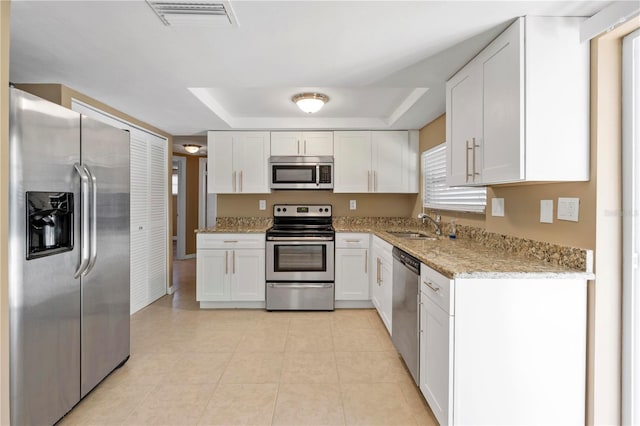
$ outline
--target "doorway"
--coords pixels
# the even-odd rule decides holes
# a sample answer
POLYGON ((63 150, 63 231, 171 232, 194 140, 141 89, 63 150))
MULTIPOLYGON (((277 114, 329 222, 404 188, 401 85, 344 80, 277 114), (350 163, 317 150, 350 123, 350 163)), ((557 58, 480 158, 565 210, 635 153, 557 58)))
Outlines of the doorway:
POLYGON ((174 243, 175 247, 174 256, 177 260, 185 259, 186 255, 185 243, 186 215, 186 157, 174 156, 172 162, 172 189, 174 212, 174 243))

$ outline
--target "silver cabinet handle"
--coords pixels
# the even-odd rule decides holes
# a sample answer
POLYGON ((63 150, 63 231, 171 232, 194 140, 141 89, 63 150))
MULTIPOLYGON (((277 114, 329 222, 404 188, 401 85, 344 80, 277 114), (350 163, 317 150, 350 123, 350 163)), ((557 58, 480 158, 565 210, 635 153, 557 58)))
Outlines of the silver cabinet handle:
POLYGON ((234 170, 232 174, 233 186, 233 191, 235 194, 236 190, 236 173, 234 170))
POLYGON ((300 154, 300 142, 301 141, 297 140, 297 153, 300 154))
POLYGON ((466 140, 466 152, 465 150, 466 158, 466 167, 465 178, 465 182, 468 182, 470 177, 473 175, 469 174, 469 153, 468 151, 473 149, 469 146, 469 142, 470 141, 466 140))
POLYGON ((380 287, 382 281, 381 276, 381 263, 380 258, 377 258, 377 282, 380 287))
POLYGON ((225 251, 225 275, 229 274, 228 273, 228 251, 225 251))
POLYGON ((243 172, 242 169, 239 173, 239 192, 243 192, 243 172))
POLYGON ((371 182, 371 171, 367 171, 367 192, 370 192, 371 190, 370 186, 371 182))
POLYGON ((360 243, 361 241, 362 240, 346 239, 345 242, 350 243, 360 243))
POLYGON ((373 191, 376 192, 377 192, 377 171, 374 170, 373 173, 373 191))
POLYGON ((473 180, 475 183, 476 177, 476 176, 481 174, 476 172, 476 148, 480 146, 477 144, 476 143, 476 137, 472 138, 473 148, 472 155, 473 153, 473 180))
POLYGON ((74 274, 74 278, 79 278, 85 271, 89 263, 91 255, 90 248, 90 223, 89 218, 90 202, 89 197, 90 187, 89 178, 84 167, 78 163, 73 166, 80 176, 81 182, 81 226, 82 230, 81 253, 81 262, 74 274))
POLYGON ((225 240, 222 242, 227 243, 238 243, 238 241, 236 240, 225 240))
POLYGON ((235 249, 232 253, 232 272, 234 275, 236 271, 235 270, 235 249))
POLYGON ((304 140, 304 152, 305 156, 307 152, 307 147, 306 140, 304 140))
POLYGON ((95 176, 87 166, 83 166, 89 178, 91 194, 90 221, 91 230, 90 245, 90 258, 89 263, 83 276, 89 274, 95 265, 97 258, 97 180, 95 176))
POLYGON ((368 250, 365 250, 365 264, 364 271, 366 275, 368 272, 368 250))
POLYGON ((436 293, 439 293, 441 289, 440 287, 436 286, 432 283, 428 281, 423 281, 424 285, 425 284, 436 293))

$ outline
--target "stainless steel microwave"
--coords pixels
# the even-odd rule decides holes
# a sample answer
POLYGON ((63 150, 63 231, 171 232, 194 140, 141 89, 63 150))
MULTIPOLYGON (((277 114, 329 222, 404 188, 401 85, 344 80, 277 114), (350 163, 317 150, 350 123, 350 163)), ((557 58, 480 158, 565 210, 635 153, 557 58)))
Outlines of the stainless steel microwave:
POLYGON ((312 157, 294 156, 271 156, 269 163, 269 176, 271 189, 285 189, 298 190, 302 189, 325 190, 329 190, 333 189, 333 157, 327 156, 312 157))

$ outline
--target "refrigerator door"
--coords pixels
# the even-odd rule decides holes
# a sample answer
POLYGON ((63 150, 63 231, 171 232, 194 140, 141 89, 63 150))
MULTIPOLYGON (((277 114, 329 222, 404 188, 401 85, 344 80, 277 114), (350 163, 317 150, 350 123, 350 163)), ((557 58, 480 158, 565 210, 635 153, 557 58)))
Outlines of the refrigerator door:
MULTIPOLYGON (((9 262, 9 280, 11 425, 36 425, 53 424, 70 410, 80 399, 80 282, 72 277, 80 264, 80 210, 79 177, 73 165, 80 161, 79 114, 18 90, 11 88, 10 97, 9 262), (28 260, 27 227, 28 214, 27 193, 55 193, 73 202, 72 221, 74 231, 71 236, 72 246, 70 250, 52 250, 48 253, 28 260)), ((53 206, 61 207, 53 195, 45 199, 53 206)), ((44 245, 53 245, 56 238, 48 237, 44 245)))
POLYGON ((128 358, 130 351, 130 282, 129 207, 130 203, 129 188, 129 133, 82 115, 81 136, 81 146, 82 164, 89 173, 92 188, 90 222, 91 234, 90 238, 91 256, 87 271, 82 277, 82 288, 81 391, 82 398, 113 370, 128 358))

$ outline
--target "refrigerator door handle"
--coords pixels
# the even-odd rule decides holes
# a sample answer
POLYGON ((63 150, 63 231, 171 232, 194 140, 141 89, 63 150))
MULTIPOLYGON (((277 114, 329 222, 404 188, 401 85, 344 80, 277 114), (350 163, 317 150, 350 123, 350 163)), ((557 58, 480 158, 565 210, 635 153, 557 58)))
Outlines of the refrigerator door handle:
POLYGON ((82 201, 81 208, 81 233, 82 237, 81 244, 81 263, 74 274, 75 279, 79 278, 87 268, 90 258, 90 244, 89 239, 90 235, 90 224, 88 215, 90 199, 89 198, 89 178, 84 167, 78 163, 74 164, 74 166, 80 177, 81 181, 81 197, 82 201))
POLYGON ((85 276, 90 273, 95 265, 97 258, 97 181, 95 176, 87 166, 83 166, 89 178, 91 194, 91 201, 90 212, 89 212, 91 232, 90 237, 90 250, 89 263, 86 269, 81 275, 85 276))

